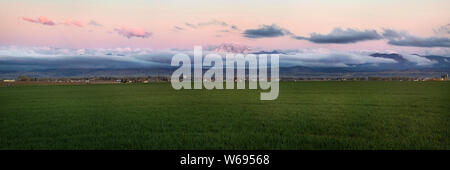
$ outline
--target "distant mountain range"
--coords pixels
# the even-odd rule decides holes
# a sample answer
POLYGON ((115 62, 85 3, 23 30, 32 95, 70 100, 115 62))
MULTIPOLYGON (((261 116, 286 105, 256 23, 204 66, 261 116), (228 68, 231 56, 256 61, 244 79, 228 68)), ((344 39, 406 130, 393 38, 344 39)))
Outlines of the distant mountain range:
POLYGON ((272 51, 267 51, 269 52, 264 51, 252 52, 252 54, 287 54, 285 53, 280 51, 274 50, 272 51))
MULTIPOLYGON (((315 67, 297 66, 289 67, 280 65, 280 76, 293 77, 331 77, 348 76, 352 77, 365 76, 396 76, 419 77, 434 77, 450 73, 450 58, 436 55, 422 56, 413 54, 406 57, 402 55, 394 53, 387 54, 385 53, 374 53, 369 56, 380 58, 391 59, 397 61, 394 63, 372 64, 356 64, 345 67, 315 67), (428 65, 420 65, 420 60, 424 60, 425 58, 428 65)), ((121 77, 134 76, 132 77, 147 76, 170 76, 176 68, 169 66, 150 68, 143 67, 139 68, 71 68, 51 69, 21 70, 0 70, 0 79, 15 78, 19 75, 24 75, 32 77, 93 77, 98 76, 121 77)), ((274 50, 268 52, 264 51, 254 52, 250 52, 253 54, 286 54, 282 52, 274 50)), ((225 44, 221 49, 235 50, 238 51, 249 50, 246 48, 234 48, 235 46, 228 48, 225 44)), ((280 58, 281 62, 283 59, 281 56, 280 58)))
MULTIPOLYGON (((378 57, 392 59, 396 61, 398 63, 390 63, 377 66, 379 70, 380 69, 383 70, 392 69, 396 70, 415 69, 424 69, 424 68, 423 66, 417 65, 417 63, 412 62, 404 58, 402 55, 393 53, 389 54, 375 53, 369 56, 378 57)), ((415 54, 411 54, 414 56, 423 57, 431 61, 433 63, 425 68, 430 69, 441 70, 450 70, 450 58, 446 57, 433 55, 423 56, 415 54)))

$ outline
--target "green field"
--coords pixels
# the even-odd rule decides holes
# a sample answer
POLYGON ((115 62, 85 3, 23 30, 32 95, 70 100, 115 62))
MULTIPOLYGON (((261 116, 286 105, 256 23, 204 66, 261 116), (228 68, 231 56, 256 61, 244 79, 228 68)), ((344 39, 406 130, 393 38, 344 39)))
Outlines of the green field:
POLYGON ((260 91, 254 90, 173 90, 170 83, 103 85, 27 85, 7 87, 0 87, 0 149, 446 149, 450 149, 450 82, 281 82, 279 99, 272 101, 259 101, 260 91))

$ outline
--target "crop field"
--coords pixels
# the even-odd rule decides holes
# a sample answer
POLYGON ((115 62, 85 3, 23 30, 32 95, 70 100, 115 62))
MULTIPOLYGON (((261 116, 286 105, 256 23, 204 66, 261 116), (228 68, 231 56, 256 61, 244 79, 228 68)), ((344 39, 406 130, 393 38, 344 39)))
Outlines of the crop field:
POLYGON ((174 90, 169 83, 94 85, 20 85, 8 87, 0 87, 0 149, 188 149, 367 149, 450 149, 450 82, 404 82, 363 81, 359 82, 281 82, 279 98, 273 101, 259 101, 260 90, 174 90))

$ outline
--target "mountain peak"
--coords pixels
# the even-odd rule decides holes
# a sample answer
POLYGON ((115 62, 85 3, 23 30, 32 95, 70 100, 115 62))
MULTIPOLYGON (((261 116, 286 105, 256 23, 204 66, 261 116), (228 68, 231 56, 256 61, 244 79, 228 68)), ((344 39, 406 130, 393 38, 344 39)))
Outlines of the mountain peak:
POLYGON ((219 53, 242 53, 246 54, 250 52, 251 50, 250 48, 244 45, 242 45, 234 43, 223 43, 214 49, 214 52, 219 53))

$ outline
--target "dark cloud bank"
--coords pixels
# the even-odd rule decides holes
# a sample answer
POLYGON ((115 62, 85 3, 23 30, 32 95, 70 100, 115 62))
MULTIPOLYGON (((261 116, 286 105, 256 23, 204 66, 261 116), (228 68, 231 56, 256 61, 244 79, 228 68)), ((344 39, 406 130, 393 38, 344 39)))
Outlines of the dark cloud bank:
POLYGON ((243 36, 249 38, 268 38, 279 37, 288 35, 292 35, 291 34, 289 31, 274 24, 272 25, 261 25, 259 28, 255 29, 248 29, 243 32, 243 36))
MULTIPOLYGON (((272 38, 276 37, 289 36, 294 39, 300 40, 304 40, 312 42, 312 43, 325 44, 331 43, 336 44, 344 44, 355 43, 365 41, 386 39, 390 45, 399 46, 422 47, 450 47, 450 39, 446 37, 438 37, 434 36, 430 37, 420 37, 412 35, 407 32, 398 31, 390 29, 384 29, 380 35, 375 29, 361 30, 349 28, 346 29, 338 28, 333 29, 330 33, 327 34, 311 33, 309 37, 303 36, 299 36, 295 35, 288 30, 274 24, 271 25, 262 25, 258 28, 254 29, 248 29, 244 30, 243 35, 244 37, 253 39, 264 38, 272 38)), ((448 29, 441 28, 437 31, 446 33, 448 29)))
POLYGON ((387 39, 389 44, 399 46, 423 47, 450 47, 450 39, 445 37, 428 37, 424 38, 415 36, 412 35, 407 32, 403 32, 397 31, 390 29, 385 29, 383 33, 383 36, 387 39))
POLYGON ((378 40, 383 38, 379 35, 376 30, 365 30, 361 31, 356 29, 351 29, 349 28, 345 30, 340 28, 335 28, 334 30, 327 34, 323 35, 324 34, 312 33, 309 37, 293 36, 294 39, 302 40, 306 40, 315 43, 332 43, 341 44, 354 43, 362 41, 373 40, 378 40))

